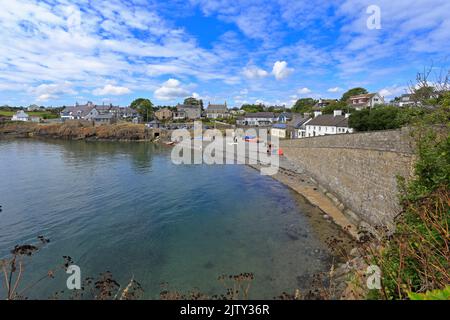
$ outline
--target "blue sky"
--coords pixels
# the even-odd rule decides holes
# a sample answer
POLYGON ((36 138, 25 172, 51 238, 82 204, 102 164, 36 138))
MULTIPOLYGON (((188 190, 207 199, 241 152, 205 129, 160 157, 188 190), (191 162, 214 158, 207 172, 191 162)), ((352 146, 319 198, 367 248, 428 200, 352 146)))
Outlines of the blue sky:
POLYGON ((0 0, 0 105, 28 105, 34 103, 48 106, 71 105, 77 102, 93 101, 127 105, 136 97, 150 98, 156 105, 173 105, 192 95, 216 103, 227 101, 229 106, 239 106, 245 103, 285 104, 290 107, 300 97, 329 98, 340 97, 343 91, 356 86, 362 86, 372 91, 378 91, 388 99, 406 92, 409 81, 414 80, 416 72, 431 64, 447 66, 450 52, 450 0, 391 1, 383 0, 302 1, 298 0, 177 0, 169 1, 133 0, 13 0, 0 0), (371 14, 366 11, 371 4, 381 9, 381 29, 368 29, 367 21, 371 14))

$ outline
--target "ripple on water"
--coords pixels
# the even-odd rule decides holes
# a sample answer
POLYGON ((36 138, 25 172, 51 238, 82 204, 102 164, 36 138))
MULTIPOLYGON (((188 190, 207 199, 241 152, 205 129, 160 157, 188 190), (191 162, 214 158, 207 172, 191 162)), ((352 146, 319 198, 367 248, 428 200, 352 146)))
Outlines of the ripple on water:
MULTIPOLYGON (((256 275, 251 294, 251 298, 271 298, 306 284, 315 272, 326 270, 330 263, 330 254, 325 244, 319 240, 305 212, 310 209, 289 189, 269 177, 261 176, 256 170, 243 166, 176 166, 170 162, 170 149, 156 148, 150 144, 139 144, 68 142, 47 142, 28 140, 0 142, 0 181, 8 181, 0 184, 0 203, 3 207, 0 222, 0 256, 5 256, 15 244, 27 242, 42 234, 51 239, 51 244, 33 258, 33 274, 45 274, 50 265, 55 265, 63 255, 70 255, 81 267, 84 275, 91 275, 110 270, 120 282, 128 282, 132 274, 143 285, 147 298, 158 298, 161 282, 168 282, 172 288, 185 291, 196 288, 209 293, 223 293, 223 288, 217 280, 218 275, 251 272, 256 275)), ((65 284, 55 281, 34 290, 33 296, 45 298, 65 284)))

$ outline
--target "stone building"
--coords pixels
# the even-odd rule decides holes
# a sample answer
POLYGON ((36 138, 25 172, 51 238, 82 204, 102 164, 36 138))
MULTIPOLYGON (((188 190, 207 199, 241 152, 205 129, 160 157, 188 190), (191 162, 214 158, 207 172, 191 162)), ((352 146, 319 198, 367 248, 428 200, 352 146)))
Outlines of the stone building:
POLYGON ((157 110, 154 115, 156 116, 154 117, 160 121, 171 120, 173 117, 173 113, 170 109, 166 108, 162 108, 158 110, 157 110))
POLYGON ((178 104, 176 108, 176 112, 174 112, 173 119, 176 120, 182 120, 180 119, 187 120, 193 120, 201 118, 201 108, 200 106, 188 105, 182 105, 178 104))
POLYGON ((210 119, 227 118, 231 116, 227 107, 227 103, 225 101, 225 104, 211 104, 209 103, 205 113, 206 113, 206 117, 210 119))

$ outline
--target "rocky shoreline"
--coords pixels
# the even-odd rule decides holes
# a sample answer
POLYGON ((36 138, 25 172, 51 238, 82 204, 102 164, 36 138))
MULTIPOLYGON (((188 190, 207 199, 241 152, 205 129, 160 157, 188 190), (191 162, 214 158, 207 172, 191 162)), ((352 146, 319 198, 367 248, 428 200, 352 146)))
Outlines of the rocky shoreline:
POLYGON ((42 138, 72 140, 101 141, 153 141, 155 138, 155 130, 147 128, 141 124, 123 123, 95 126, 91 123, 78 121, 69 121, 62 123, 41 124, 33 123, 25 123, 9 122, 0 124, 0 139, 13 138, 42 138))

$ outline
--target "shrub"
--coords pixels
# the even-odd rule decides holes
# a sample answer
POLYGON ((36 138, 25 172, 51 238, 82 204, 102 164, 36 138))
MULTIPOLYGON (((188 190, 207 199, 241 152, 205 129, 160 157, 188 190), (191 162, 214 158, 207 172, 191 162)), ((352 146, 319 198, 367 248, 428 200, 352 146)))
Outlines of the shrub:
POLYGON ((434 112, 426 115, 416 124, 414 132, 417 142, 417 158, 414 177, 408 182, 400 181, 401 189, 401 200, 403 211, 396 222, 396 232, 392 237, 384 241, 382 251, 374 253, 375 263, 381 267, 383 275, 382 288, 383 299, 403 299, 414 297, 422 297, 413 294, 436 290, 444 290, 450 282, 450 236, 449 232, 450 218, 450 134, 447 109, 444 105, 434 112))

